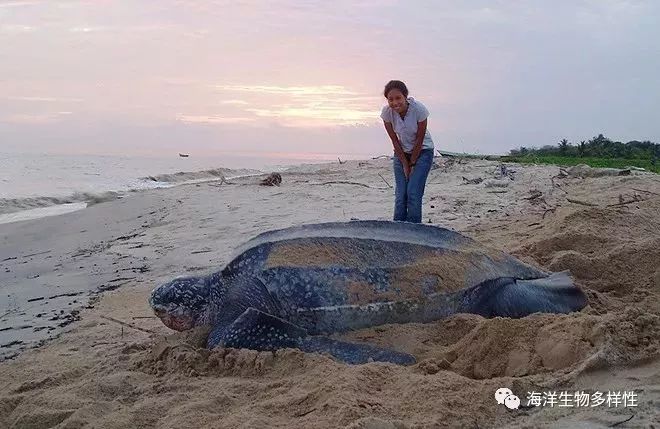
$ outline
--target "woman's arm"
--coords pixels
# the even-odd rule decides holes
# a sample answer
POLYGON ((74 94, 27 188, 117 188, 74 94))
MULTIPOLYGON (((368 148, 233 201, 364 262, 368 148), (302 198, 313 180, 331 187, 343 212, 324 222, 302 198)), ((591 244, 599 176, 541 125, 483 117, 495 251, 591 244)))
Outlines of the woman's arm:
POLYGON ((411 163, 413 167, 416 162, 423 147, 423 142, 427 128, 428 123, 428 119, 418 122, 418 127, 416 135, 415 142, 411 156, 411 163))
POLYGON ((404 152, 400 142, 393 128, 392 123, 384 121, 384 125, 387 132, 392 142, 394 148, 394 152, 401 162, 403 166, 407 178, 410 171, 410 166, 404 152))

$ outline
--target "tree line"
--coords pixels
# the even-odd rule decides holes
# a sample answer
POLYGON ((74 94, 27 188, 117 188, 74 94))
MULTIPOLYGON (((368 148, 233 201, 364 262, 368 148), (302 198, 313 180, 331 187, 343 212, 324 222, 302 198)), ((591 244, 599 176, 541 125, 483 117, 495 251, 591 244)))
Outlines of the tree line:
POLYGON ((621 158, 628 159, 649 159, 654 162, 660 158, 660 144, 649 141, 639 141, 635 140, 624 143, 618 141, 614 141, 600 134, 587 141, 584 140, 574 144, 566 139, 562 139, 557 145, 548 145, 538 148, 521 147, 510 151, 510 156, 545 155, 573 157, 621 158))

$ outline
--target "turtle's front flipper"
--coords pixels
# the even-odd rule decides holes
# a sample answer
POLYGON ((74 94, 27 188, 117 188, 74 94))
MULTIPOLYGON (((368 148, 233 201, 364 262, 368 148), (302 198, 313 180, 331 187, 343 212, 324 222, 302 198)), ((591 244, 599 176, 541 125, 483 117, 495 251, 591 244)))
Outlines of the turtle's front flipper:
MULTIPOLYGON (((262 280, 255 276, 232 276, 223 280, 228 286, 222 299, 223 303, 215 312, 219 316, 212 322, 213 328, 207 339, 207 348, 213 348, 224 342, 233 325, 257 324, 245 314, 251 308, 265 314, 279 315, 280 310, 278 305, 266 288, 262 280)), ((239 348, 243 346, 235 346, 239 348)))
POLYGON ((337 341, 324 337, 310 337, 305 330, 282 319, 265 313, 253 308, 249 308, 230 325, 214 329, 208 343, 209 347, 221 346, 235 348, 245 348, 262 351, 271 351, 283 348, 298 348, 306 352, 328 353, 340 360, 350 364, 366 363, 370 361, 380 361, 401 364, 411 364, 415 362, 414 358, 410 355, 370 345, 337 341))
POLYGON ((244 348, 262 351, 270 351, 282 348, 296 348, 300 338, 305 337, 307 334, 305 330, 277 317, 268 314, 251 307, 246 310, 228 326, 219 326, 214 329, 209 337, 208 346, 210 348, 221 346, 235 348, 244 348))
POLYGON ((529 280, 522 280, 510 278, 500 278, 487 281, 467 290, 463 296, 460 311, 479 314, 485 317, 505 317, 520 318, 537 312, 546 313, 568 313, 581 310, 587 303, 586 297, 580 288, 575 285, 567 272, 558 272, 544 278, 529 280))

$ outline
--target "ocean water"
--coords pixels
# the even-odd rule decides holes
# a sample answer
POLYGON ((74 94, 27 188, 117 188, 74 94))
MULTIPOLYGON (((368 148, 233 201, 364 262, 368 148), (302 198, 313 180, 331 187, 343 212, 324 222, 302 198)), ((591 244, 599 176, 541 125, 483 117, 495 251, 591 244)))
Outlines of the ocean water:
MULTIPOLYGON (((315 163, 330 162, 337 159, 337 155, 325 154, 224 154, 213 156, 197 156, 181 157, 176 154, 172 156, 124 156, 0 153, 0 223, 4 223, 59 214, 84 208, 91 202, 100 202, 120 198, 132 191, 171 186, 194 182, 217 180, 222 176, 229 178, 266 172, 281 171, 292 165, 304 163, 315 163)), ((358 159, 366 157, 357 155, 348 156, 342 155, 342 159, 358 159)))

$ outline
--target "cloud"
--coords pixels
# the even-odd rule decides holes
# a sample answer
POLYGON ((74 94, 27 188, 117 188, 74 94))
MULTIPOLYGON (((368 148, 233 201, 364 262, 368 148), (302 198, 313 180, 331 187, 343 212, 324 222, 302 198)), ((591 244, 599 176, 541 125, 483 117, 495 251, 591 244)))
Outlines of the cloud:
POLYGON ((378 112, 374 111, 354 109, 337 106, 330 106, 296 107, 284 106, 279 108, 263 109, 245 109, 260 117, 275 118, 282 120, 284 125, 295 127, 346 125, 367 125, 378 119, 378 112))
POLYGON ((234 124, 239 123, 254 122, 256 118, 240 117, 224 117, 216 115, 186 115, 182 114, 177 116, 177 120, 181 122, 188 123, 198 123, 221 124, 234 124))
POLYGON ((55 112, 57 113, 35 114, 11 114, 4 117, 0 117, 0 122, 10 123, 17 124, 44 124, 56 122, 62 119, 62 116, 67 116, 73 113, 71 112, 55 112))
POLYGON ((79 27, 74 27, 69 29, 70 32, 75 33, 86 33, 99 32, 104 31, 109 29, 105 27, 91 27, 81 26, 79 27))
POLYGON ((346 90, 343 86, 333 85, 309 86, 275 86, 253 85, 217 85, 216 88, 224 91, 253 92, 267 94, 282 94, 296 96, 321 95, 354 95, 357 93, 346 90))
POLYGON ((40 102, 81 102, 85 100, 78 98, 66 98, 50 97, 28 96, 10 96, 5 99, 17 101, 40 102))
POLYGON ((21 25, 3 25, 0 29, 0 33, 11 34, 17 34, 30 33, 36 31, 37 28, 33 26, 21 25))
MULTIPOLYGON (((214 88, 224 92, 240 92, 248 94, 252 94, 249 103, 250 107, 243 110, 260 118, 267 118, 274 119, 279 124, 289 127, 323 127, 361 125, 369 125, 378 119, 378 111, 372 110, 377 102, 375 97, 362 95, 357 92, 340 85, 291 86, 257 85, 218 85, 214 88)), ((239 100, 228 100, 222 104, 248 105, 247 102, 239 100)))
POLYGON ((24 1, 18 1, 0 2, 0 8, 9 8, 18 7, 29 6, 39 4, 43 2, 39 1, 31 0, 26 0, 24 1))

